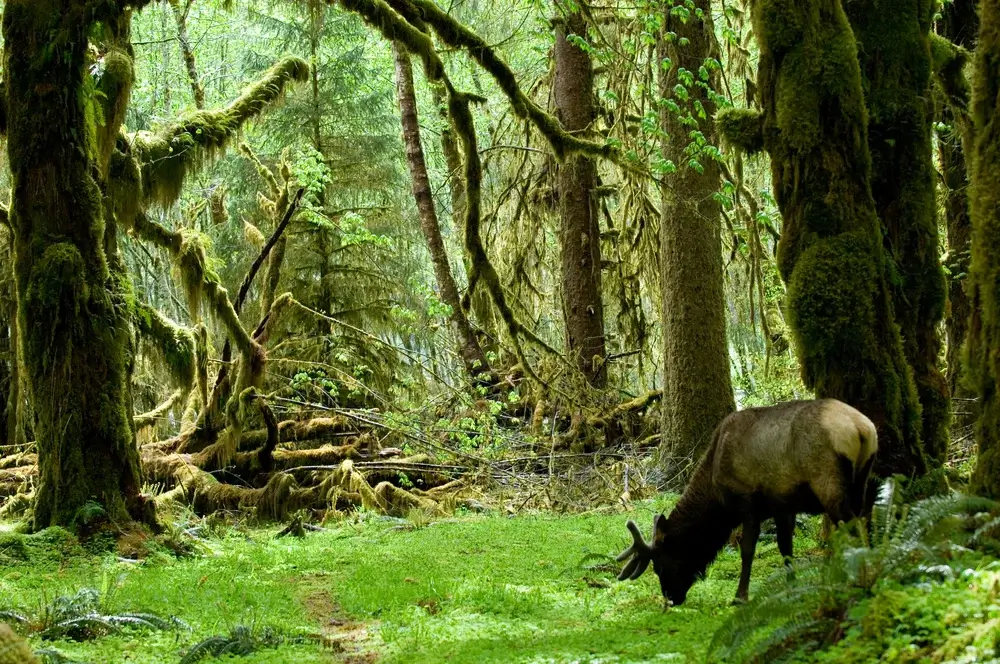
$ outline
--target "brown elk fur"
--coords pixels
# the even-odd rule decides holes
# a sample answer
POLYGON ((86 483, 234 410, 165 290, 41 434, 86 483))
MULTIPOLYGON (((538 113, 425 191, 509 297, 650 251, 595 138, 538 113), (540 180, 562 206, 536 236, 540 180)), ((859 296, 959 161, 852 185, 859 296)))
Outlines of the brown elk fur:
POLYGON ((659 515, 654 520, 653 542, 645 543, 631 525, 635 544, 619 558, 634 556, 619 578, 637 578, 651 561, 665 598, 676 604, 683 602, 690 587, 724 547, 736 526, 744 525, 741 541, 742 571, 736 600, 747 599, 751 565, 762 520, 775 518, 779 550, 786 559, 791 557, 795 514, 826 514, 835 522, 852 520, 864 510, 866 487, 877 447, 876 427, 859 411, 835 399, 812 401, 794 401, 767 408, 752 408, 729 415, 717 428, 710 445, 669 519, 659 515))

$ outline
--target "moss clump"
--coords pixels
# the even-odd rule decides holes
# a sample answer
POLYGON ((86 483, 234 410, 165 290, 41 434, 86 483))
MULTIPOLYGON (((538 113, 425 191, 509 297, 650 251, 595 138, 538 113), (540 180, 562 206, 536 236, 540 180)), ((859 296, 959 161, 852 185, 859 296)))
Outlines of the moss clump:
POLYGON ((134 136, 132 145, 142 170, 143 195, 146 202, 169 206, 178 199, 187 173, 209 161, 235 138, 245 123, 261 115, 267 107, 277 101, 290 83, 306 81, 310 71, 308 63, 299 58, 286 57, 269 69, 262 78, 250 86, 225 109, 196 111, 152 132, 139 132, 134 136))
POLYGON ((972 311, 968 347, 970 373, 980 400, 980 416, 976 436, 979 447, 978 464, 973 476, 974 489, 992 497, 1000 497, 1000 6, 995 2, 983 2, 981 6, 981 28, 978 45, 974 83, 973 116, 975 131, 975 149, 972 165, 972 311))
POLYGON ((949 439, 950 391, 938 364, 942 344, 938 330, 945 313, 946 287, 940 261, 935 190, 936 174, 932 160, 930 88, 932 57, 929 35, 935 4, 927 0, 888 0, 877 3, 851 2, 845 4, 857 40, 862 79, 869 115, 868 144, 872 159, 872 192, 885 239, 887 259, 893 261, 894 278, 890 281, 895 318, 902 335, 904 353, 913 373, 922 412, 922 440, 927 457, 943 463, 949 439))
POLYGON ((764 142, 762 122, 764 117, 760 112, 753 109, 729 108, 719 112, 716 117, 716 123, 720 134, 728 145, 747 154, 755 154, 764 149, 764 142))
POLYGON ((61 527, 51 527, 32 534, 10 533, 0 534, 0 560, 6 564, 21 564, 26 563, 39 566, 57 566, 63 563, 67 558, 81 556, 85 553, 78 540, 73 534, 61 527))
MULTIPOLYGON (((785 223, 778 253, 779 270, 789 286, 788 317, 802 364, 804 381, 818 396, 840 398, 867 413, 879 427, 880 449, 877 472, 923 473, 925 466, 920 446, 919 413, 912 376, 905 360, 898 329, 892 316, 889 272, 869 180, 871 166, 867 130, 868 121, 855 39, 840 0, 761 0, 753 5, 753 25, 761 46, 758 87, 761 97, 763 146, 771 158, 775 194, 785 223)), ((748 116, 734 116, 741 124, 748 116)))

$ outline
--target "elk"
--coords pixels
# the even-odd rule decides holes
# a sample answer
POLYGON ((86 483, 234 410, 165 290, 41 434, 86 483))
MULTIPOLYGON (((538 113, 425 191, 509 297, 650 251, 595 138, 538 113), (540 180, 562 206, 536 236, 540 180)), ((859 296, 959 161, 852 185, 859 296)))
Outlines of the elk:
POLYGON ((638 579, 651 562, 667 604, 682 604, 691 586, 714 560, 738 524, 744 526, 740 543, 742 567, 735 603, 747 601, 751 568, 762 520, 774 518, 778 547, 786 563, 790 563, 796 514, 826 514, 834 523, 851 521, 865 510, 867 485, 877 447, 876 427, 868 417, 845 403, 831 398, 811 401, 793 401, 770 407, 746 409, 727 416, 715 431, 710 445, 669 518, 659 514, 654 518, 652 541, 646 542, 633 520, 626 523, 634 542, 617 560, 629 559, 617 579, 638 579))

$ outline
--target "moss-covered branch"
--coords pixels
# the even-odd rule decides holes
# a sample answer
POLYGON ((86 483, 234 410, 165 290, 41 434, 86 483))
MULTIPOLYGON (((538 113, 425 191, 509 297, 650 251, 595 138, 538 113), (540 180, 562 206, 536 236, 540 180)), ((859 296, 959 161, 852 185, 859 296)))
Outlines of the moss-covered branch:
POLYGON ((532 101, 521 89, 511 68, 480 36, 453 18, 432 0, 393 0, 394 5, 412 7, 424 22, 431 27, 441 40, 450 47, 468 51, 474 60, 493 77, 518 116, 528 120, 546 137, 557 157, 561 159, 574 152, 603 157, 614 157, 614 150, 610 146, 582 139, 565 131, 558 120, 532 101))
POLYGON ((451 47, 466 50, 495 79, 517 115, 530 121, 547 139, 557 157, 561 159, 574 152, 614 159, 618 155, 611 146, 582 139, 565 131, 557 120, 534 102, 521 90, 511 69, 483 39, 428 0, 391 0, 387 3, 382 0, 338 0, 342 6, 359 15, 389 40, 399 42, 410 53, 420 58, 428 78, 431 82, 442 82, 451 87, 433 42, 424 29, 429 25, 443 42, 451 47))
MULTIPOLYGON (((428 36, 382 0, 339 0, 344 7, 359 14, 363 19, 382 33, 387 39, 397 41, 412 54, 419 56, 424 64, 425 72, 430 81, 443 83, 448 94, 449 111, 466 153, 465 173, 466 177, 466 247, 471 259, 468 291, 462 306, 468 310, 471 295, 481 279, 485 282, 494 303, 506 324, 519 356, 529 375, 538 380, 530 369, 519 343, 521 336, 528 339, 550 352, 559 355, 555 350, 518 322, 507 302, 498 276, 485 250, 480 233, 482 168, 470 105, 474 97, 458 92, 448 79, 433 43, 428 36)), ((561 135, 572 140, 553 147, 559 156, 565 156, 567 144, 586 152, 597 146, 565 134, 555 119, 545 114, 556 126, 561 135)), ((462 27, 467 40, 473 34, 462 27)), ((609 155, 602 146, 596 153, 609 155)), ((461 27, 445 14, 447 21, 461 27)), ((413 14, 412 6, 400 5, 409 8, 408 13, 413 14)))
POLYGON ((259 80, 250 86, 234 101, 224 109, 196 111, 152 132, 137 132, 132 142, 132 148, 141 166, 143 201, 169 206, 177 201, 187 173, 199 167, 225 148, 247 122, 261 115, 267 108, 281 97, 289 83, 307 81, 309 74, 309 64, 300 58, 286 57, 277 63, 259 80))
POLYGON ((204 248, 199 235, 189 232, 177 232, 171 231, 150 220, 145 214, 138 214, 134 228, 136 233, 141 237, 167 250, 179 268, 189 300, 189 305, 193 317, 197 317, 201 303, 204 299, 228 332, 231 340, 244 358, 240 383, 243 388, 258 384, 264 360, 264 351, 244 328, 226 290, 219 282, 216 276, 208 270, 204 248))
POLYGON ((197 366, 195 337, 191 330, 175 324, 154 308, 141 302, 136 307, 135 323, 141 337, 159 352, 170 375, 176 386, 187 392, 195 383, 197 366))

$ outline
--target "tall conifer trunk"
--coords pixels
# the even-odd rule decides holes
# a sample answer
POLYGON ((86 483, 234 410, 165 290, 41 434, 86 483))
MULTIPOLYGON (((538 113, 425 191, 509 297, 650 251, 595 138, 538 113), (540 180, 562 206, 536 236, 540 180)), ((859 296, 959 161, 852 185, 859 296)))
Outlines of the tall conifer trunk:
POLYGON ((788 285, 788 312, 805 383, 820 397, 834 397, 858 408, 872 419, 879 430, 879 449, 874 470, 881 475, 925 473, 927 468, 920 440, 920 410, 912 375, 893 316, 888 263, 870 183, 871 161, 868 145, 867 114, 854 35, 840 0, 759 0, 753 4, 753 26, 760 45, 759 88, 764 112, 731 109, 719 115, 720 125, 729 142, 749 152, 765 149, 770 155, 774 190, 784 223, 778 254, 779 271, 788 285))
POLYGON ((126 521, 141 514, 139 456, 134 437, 129 386, 131 335, 128 319, 127 280, 110 264, 106 246, 113 246, 113 233, 107 233, 101 193, 94 175, 99 172, 99 145, 88 132, 88 117, 100 110, 91 106, 100 103, 86 85, 88 36, 97 20, 112 30, 127 10, 115 3, 79 2, 67 0, 8 0, 3 13, 4 65, 7 144, 12 180, 10 220, 14 235, 14 268, 17 294, 20 359, 35 416, 34 432, 39 454, 39 479, 34 510, 34 528, 73 524, 79 510, 89 501, 100 503, 113 521, 126 521))
POLYGON ((405 49, 395 42, 393 48, 395 62, 397 97, 401 113, 403 136, 414 195, 419 213, 421 229, 428 247, 442 301, 451 308, 451 322, 458 338, 460 355, 470 376, 474 378, 490 372, 490 366, 461 304, 461 300, 441 233, 421 140, 411 61, 405 49))
MULTIPOLYGON (((597 181, 596 166, 593 160, 583 155, 571 155, 559 166, 558 187, 561 222, 560 234, 563 304, 568 349, 581 371, 594 387, 603 387, 607 382, 606 349, 603 313, 600 235, 594 191, 597 181)), ((587 38, 587 22, 580 11, 570 11, 556 21, 555 72, 554 93, 559 120, 568 132, 581 133, 589 129, 595 118, 593 91, 593 73, 590 55, 569 37, 587 38)))
MULTIPOLYGON (((971 310, 968 289, 971 258, 972 226, 968 186, 968 165, 962 138, 961 120, 953 113, 949 103, 940 102, 938 106, 938 121, 952 128, 948 134, 939 136, 938 148, 944 183, 945 198, 944 205, 949 249, 947 263, 950 275, 948 283, 949 309, 946 320, 948 380, 954 404, 953 431, 964 433, 976 422, 975 392, 967 385, 964 356, 971 310)), ((979 22, 975 0, 955 0, 941 6, 942 18, 939 24, 941 35, 952 42, 969 50, 974 51, 979 22)))
MULTIPOLYGON (((730 369, 726 330, 721 237, 721 211, 714 197, 721 185, 721 172, 718 163, 705 153, 687 154, 694 122, 709 146, 718 144, 717 131, 711 119, 716 107, 704 87, 687 85, 682 99, 675 93, 680 69, 699 73, 708 58, 719 58, 709 0, 695 0, 693 9, 685 21, 669 7, 665 12, 665 32, 677 35, 672 39, 661 38, 658 47, 660 70, 660 96, 674 100, 679 112, 664 104, 661 111, 661 125, 665 134, 663 154, 676 164, 677 172, 666 177, 663 182, 660 239, 664 367, 663 396, 663 453, 676 458, 696 457, 709 441, 717 424, 735 408, 730 369), (693 157, 700 166, 701 173, 688 163, 693 157), (698 117, 697 103, 704 107, 705 117, 698 117)), ((717 71, 706 69, 710 74, 705 84, 714 87, 719 78, 717 71)))
POLYGON ((970 368, 979 399, 980 415, 976 437, 979 448, 978 464, 973 477, 973 487, 977 492, 1000 499, 1000 0, 982 0, 980 7, 981 26, 977 48, 973 101, 973 118, 975 130, 975 152, 972 164, 972 317, 969 330, 969 358, 970 368))
POLYGON ((865 0, 846 0, 845 4, 856 38, 869 117, 868 143, 872 158, 872 191, 885 238, 886 251, 897 275, 892 281, 893 311, 902 335, 904 352, 913 374, 922 413, 921 437, 927 459, 943 463, 949 441, 950 389, 940 367, 941 342, 939 328, 944 315, 946 297, 944 276, 940 261, 931 130, 932 111, 930 87, 931 61, 929 38, 934 6, 925 0, 897 0, 875 3, 865 0))

